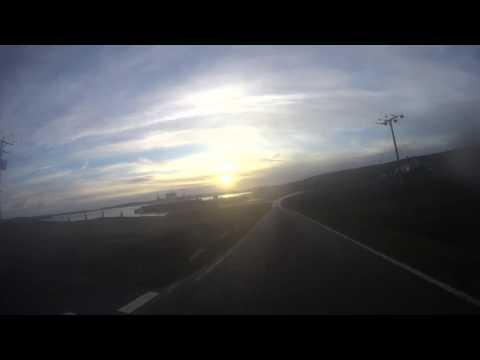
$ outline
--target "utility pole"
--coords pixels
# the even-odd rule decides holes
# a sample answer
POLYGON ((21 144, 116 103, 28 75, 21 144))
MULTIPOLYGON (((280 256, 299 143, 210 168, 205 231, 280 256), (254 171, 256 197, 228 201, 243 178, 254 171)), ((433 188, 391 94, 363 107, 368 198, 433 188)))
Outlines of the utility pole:
POLYGON ((385 115, 383 119, 378 119, 377 124, 386 126, 389 125, 390 127, 391 132, 393 140, 395 150, 396 154, 396 160, 399 161, 400 159, 396 140, 393 126, 392 122, 397 122, 399 118, 403 118, 405 116, 402 114, 398 115, 390 114, 390 116, 386 115, 385 115))
POLYGON ((5 171, 7 167, 7 163, 5 159, 3 159, 3 154, 7 154, 8 152, 3 149, 8 145, 12 146, 14 144, 7 141, 6 141, 4 137, 2 137, 0 141, 0 222, 3 218, 2 207, 2 197, 3 191, 1 187, 1 177, 2 171, 5 171))

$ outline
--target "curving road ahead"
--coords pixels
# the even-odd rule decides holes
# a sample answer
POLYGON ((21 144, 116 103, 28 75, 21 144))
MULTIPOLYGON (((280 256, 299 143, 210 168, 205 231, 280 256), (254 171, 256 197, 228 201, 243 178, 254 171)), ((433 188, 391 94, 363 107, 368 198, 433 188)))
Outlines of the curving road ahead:
POLYGON ((138 309, 134 314, 360 314, 480 314, 478 303, 467 295, 456 291, 403 265, 374 252, 304 216, 282 207, 281 202, 285 197, 273 203, 272 208, 238 244, 209 268, 169 288, 150 302, 138 309))

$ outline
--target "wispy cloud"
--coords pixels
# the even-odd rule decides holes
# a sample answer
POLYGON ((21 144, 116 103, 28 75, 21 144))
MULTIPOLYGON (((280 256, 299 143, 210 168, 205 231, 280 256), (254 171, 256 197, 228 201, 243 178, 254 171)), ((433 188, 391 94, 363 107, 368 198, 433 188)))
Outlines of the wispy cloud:
POLYGON ((391 151, 389 134, 375 124, 375 120, 385 112, 404 112, 407 116, 397 129, 401 152, 412 155, 427 149, 440 149, 467 141, 478 132, 476 115, 480 109, 480 49, 476 46, 140 46, 2 46, 0 52, 0 129, 16 134, 17 144, 9 159, 9 170, 4 174, 6 215, 32 214, 51 209, 63 209, 136 196, 172 187, 212 186, 217 175, 228 167, 246 186, 280 182, 335 168, 353 158, 381 161, 379 153, 391 151))

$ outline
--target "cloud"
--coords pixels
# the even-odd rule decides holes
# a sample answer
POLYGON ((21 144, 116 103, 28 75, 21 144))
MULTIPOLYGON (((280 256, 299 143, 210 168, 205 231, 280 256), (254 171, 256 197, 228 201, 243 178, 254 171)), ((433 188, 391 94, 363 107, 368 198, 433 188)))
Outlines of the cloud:
POLYGON ((17 144, 9 157, 9 170, 4 173, 5 193, 4 207, 7 214, 32 214, 47 209, 67 209, 78 204, 85 205, 138 196, 173 186, 214 186, 211 180, 228 162, 245 184, 258 185, 283 181, 356 163, 387 159, 392 150, 389 132, 374 121, 385 112, 403 112, 406 116, 396 128, 401 153, 407 155, 442 149, 474 141, 479 132, 477 115, 480 109, 479 46, 126 46, 0 46, 0 130, 16 133, 17 144))

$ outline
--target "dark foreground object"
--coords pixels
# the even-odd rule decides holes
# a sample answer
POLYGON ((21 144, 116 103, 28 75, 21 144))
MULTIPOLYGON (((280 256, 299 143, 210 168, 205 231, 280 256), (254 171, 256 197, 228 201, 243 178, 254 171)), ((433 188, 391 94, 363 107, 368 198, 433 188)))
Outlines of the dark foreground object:
POLYGON ((298 186, 305 191, 304 195, 287 199, 287 205, 333 228, 443 281, 480 298, 480 246, 478 230, 478 216, 480 212, 480 148, 473 147, 445 153, 432 155, 419 158, 419 167, 413 171, 392 176, 395 164, 388 164, 374 167, 352 170, 310 179, 298 186))
POLYGON ((117 310, 145 292, 157 291, 211 263, 239 240, 269 208, 271 204, 257 203, 249 205, 201 211, 192 211, 173 216, 159 217, 103 219, 72 223, 50 223, 46 222, 4 223, 0 225, 2 232, 0 258, 0 314, 59 314, 72 311, 77 314, 116 314, 117 310))

